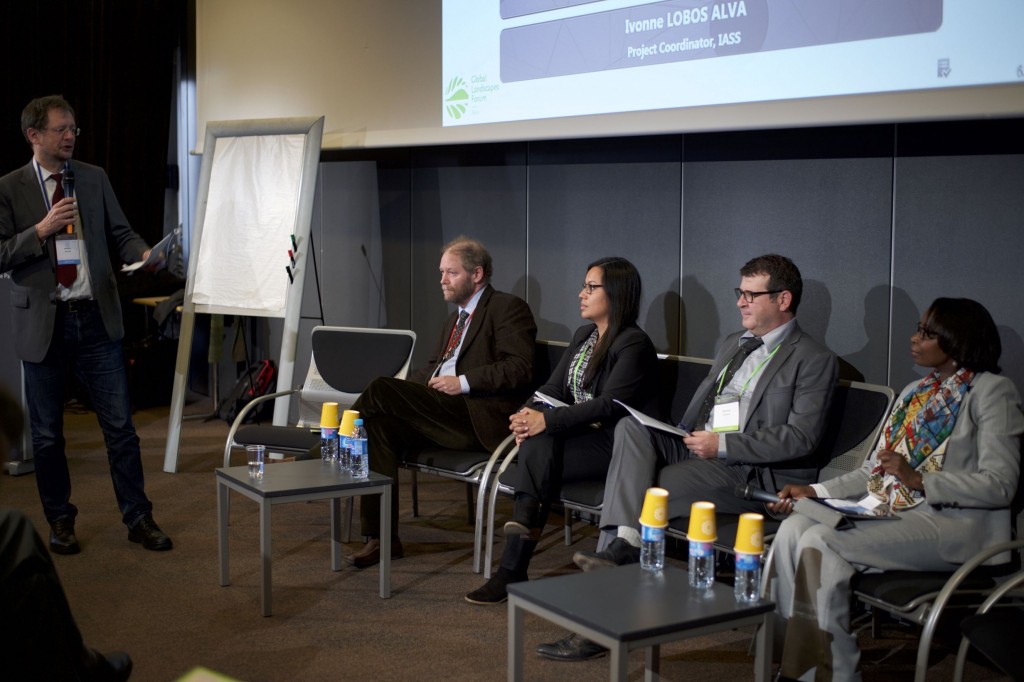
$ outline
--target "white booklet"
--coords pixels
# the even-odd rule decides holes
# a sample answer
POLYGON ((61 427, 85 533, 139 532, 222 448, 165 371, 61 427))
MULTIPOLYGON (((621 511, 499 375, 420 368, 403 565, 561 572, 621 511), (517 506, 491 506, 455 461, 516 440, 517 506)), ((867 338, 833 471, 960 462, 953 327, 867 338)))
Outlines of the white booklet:
POLYGON ((679 436, 690 436, 690 433, 685 430, 655 419, 635 409, 616 399, 615 402, 622 406, 636 419, 645 426, 679 436))
POLYGON ((537 391, 533 396, 534 400, 545 404, 552 408, 559 407, 567 407, 566 403, 557 399, 537 391))
POLYGON ((162 253, 165 257, 169 252, 172 239, 176 234, 176 230, 165 236, 162 240, 152 247, 147 258, 143 260, 130 264, 126 264, 122 266, 121 271, 131 273, 142 268, 159 262, 162 253))

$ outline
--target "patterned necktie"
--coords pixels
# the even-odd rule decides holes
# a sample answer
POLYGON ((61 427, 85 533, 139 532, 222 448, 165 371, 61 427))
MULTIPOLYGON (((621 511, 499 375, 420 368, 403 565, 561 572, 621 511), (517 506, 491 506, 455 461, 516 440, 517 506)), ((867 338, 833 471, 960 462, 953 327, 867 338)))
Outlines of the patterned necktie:
POLYGON ((730 360, 720 382, 713 382, 705 397, 696 423, 692 425, 692 430, 703 430, 712 412, 718 392, 718 386, 727 387, 734 375, 753 351, 763 345, 763 340, 758 337, 747 337, 730 360))
POLYGON ((453 355, 461 340, 469 314, 466 310, 462 310, 449 341, 448 345, 441 359, 441 363, 448 361, 453 355))
MULTIPOLYGON (((66 288, 70 288, 76 280, 78 272, 77 265, 71 264, 57 264, 57 279, 58 283, 66 288)), ((51 202, 51 206, 56 205, 61 199, 65 198, 65 194, 62 179, 62 173, 57 173, 50 176, 56 181, 56 188, 53 194, 51 202)))

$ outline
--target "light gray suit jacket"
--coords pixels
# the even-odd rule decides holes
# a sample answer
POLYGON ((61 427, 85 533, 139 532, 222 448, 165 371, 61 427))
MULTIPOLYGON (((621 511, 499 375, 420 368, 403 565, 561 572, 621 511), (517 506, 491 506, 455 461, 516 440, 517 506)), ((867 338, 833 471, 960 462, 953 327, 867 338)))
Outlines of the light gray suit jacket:
MULTIPOLYGON (((53 335, 55 316, 56 275, 53 237, 41 245, 33 227, 46 215, 47 211, 35 166, 31 163, 0 178, 0 272, 9 272, 14 285, 11 290, 12 321, 17 355, 24 361, 40 362, 47 352, 53 335)), ((75 195, 78 201, 93 296, 99 306, 107 333, 111 340, 120 340, 124 334, 122 316, 114 272, 108 249, 108 236, 124 262, 131 263, 140 259, 149 246, 131 228, 117 200, 105 171, 99 167, 72 160, 75 177, 75 195)))
MULTIPOLYGON (((807 484, 815 481, 822 463, 815 453, 825 431, 827 412, 838 377, 838 361, 832 352, 803 332, 795 320, 774 357, 764 368, 751 397, 746 422, 740 432, 725 434, 727 454, 724 464, 751 467, 758 471, 759 484, 770 490, 779 489, 787 483, 807 484)), ((689 428, 700 428, 693 423, 698 417, 704 397, 736 351, 742 331, 729 336, 722 344, 709 374, 697 389, 681 421, 689 428)))
MULTIPOLYGON (((935 523, 939 526, 940 556, 951 563, 962 563, 983 548, 1010 540, 1011 506, 1019 481, 1021 437, 1024 432, 1024 415, 1019 394, 1011 380, 991 373, 980 373, 975 378, 961 406, 955 427, 949 437, 942 472, 923 473, 926 502, 933 507, 935 523)), ((858 498, 866 494, 866 483, 875 459, 870 456, 860 469, 822 483, 830 497, 858 498)), ((903 390, 897 404, 920 382, 914 381, 903 390)))

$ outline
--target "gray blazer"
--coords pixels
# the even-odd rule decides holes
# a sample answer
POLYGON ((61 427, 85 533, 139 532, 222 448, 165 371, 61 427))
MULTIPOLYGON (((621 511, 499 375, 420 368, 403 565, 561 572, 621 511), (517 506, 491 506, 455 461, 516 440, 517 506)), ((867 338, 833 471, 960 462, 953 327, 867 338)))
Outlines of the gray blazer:
MULTIPOLYGON (((41 246, 33 228, 46 214, 47 210, 35 168, 31 163, 0 178, 0 272, 9 272, 14 285, 11 290, 12 324, 17 355, 24 361, 41 362, 49 347, 54 330, 56 285, 54 241, 51 237, 41 246)), ((72 161, 75 178, 75 195, 78 199, 93 296, 99 306, 107 333, 111 340, 119 340, 124 336, 123 323, 114 270, 109 258, 108 237, 124 262, 131 263, 140 259, 149 246, 131 228, 117 200, 105 171, 93 165, 72 161)))
MULTIPOLYGON (((769 490, 779 489, 787 483, 806 484, 815 481, 822 462, 816 460, 815 452, 826 429, 826 416, 838 375, 838 361, 832 352, 803 332, 795 321, 780 344, 779 350, 763 370, 751 398, 746 421, 740 432, 725 433, 727 456, 723 464, 749 467, 757 472, 759 484, 769 490)), ((731 335, 722 343, 709 374, 699 386, 683 417, 683 424, 691 426, 697 418, 705 395, 735 352, 742 331, 731 335)))
MULTIPOLYGON (((1019 394, 1012 381, 1000 375, 980 373, 975 378, 961 406, 956 424, 949 437, 942 471, 923 474, 927 505, 931 505, 935 522, 939 528, 940 554, 945 561, 961 564, 983 548, 1010 540, 1011 506, 1019 481, 1021 437, 1024 432, 1024 415, 1019 394)), ((875 459, 870 456, 860 469, 822 483, 830 497, 862 497, 866 492, 866 483, 875 459)), ((914 381, 901 392, 900 400, 920 382, 914 381)))

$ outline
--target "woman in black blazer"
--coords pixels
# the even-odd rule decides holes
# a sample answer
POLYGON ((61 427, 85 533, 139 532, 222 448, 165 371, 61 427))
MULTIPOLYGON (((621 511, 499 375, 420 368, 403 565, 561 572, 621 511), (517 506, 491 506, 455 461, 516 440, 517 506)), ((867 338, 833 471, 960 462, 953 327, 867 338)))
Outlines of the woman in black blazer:
POLYGON ((465 596, 473 604, 498 604, 507 600, 507 584, 527 580, 527 569, 553 502, 558 500, 563 481, 604 479, 610 464, 615 423, 627 413, 614 399, 646 412, 654 410, 657 398, 656 351, 648 335, 637 326, 641 288, 641 279, 634 265, 624 258, 610 257, 590 264, 580 295, 580 316, 589 322, 578 329, 547 383, 540 388, 528 405, 509 417, 511 431, 515 434, 519 448, 513 519, 505 524, 506 543, 498 572, 483 586, 465 596), (539 394, 564 405, 552 407, 537 398, 539 394))

